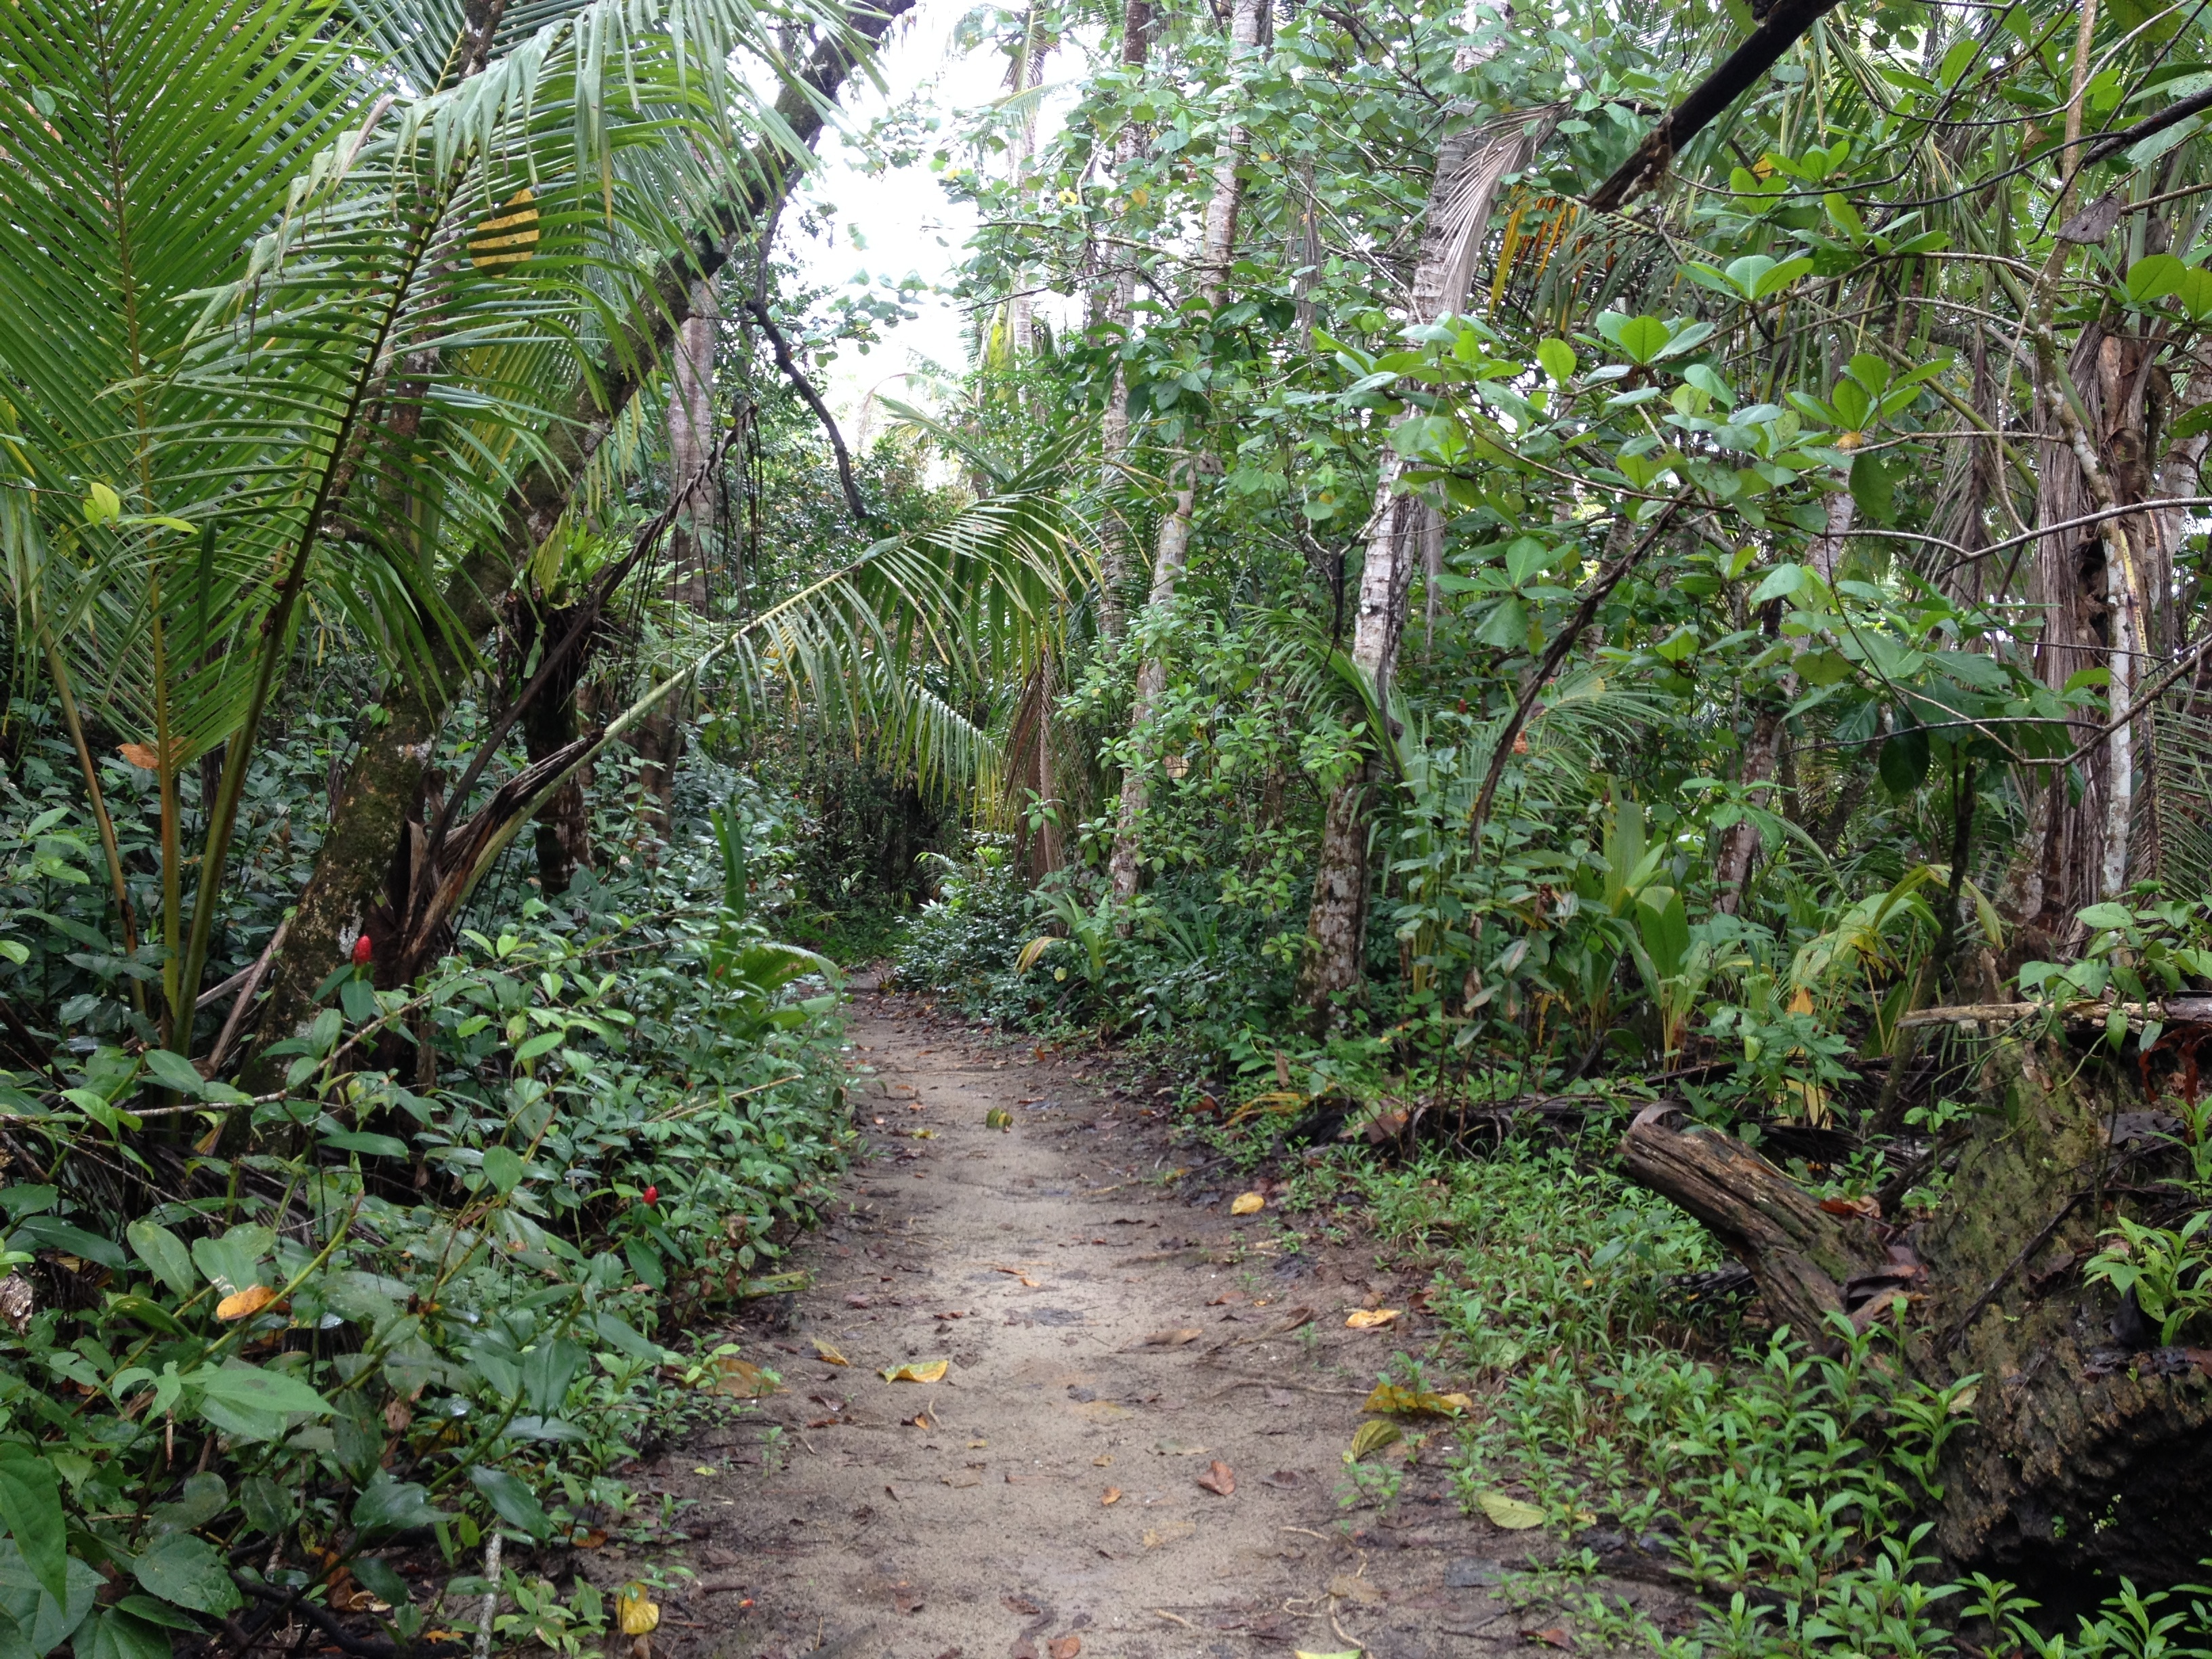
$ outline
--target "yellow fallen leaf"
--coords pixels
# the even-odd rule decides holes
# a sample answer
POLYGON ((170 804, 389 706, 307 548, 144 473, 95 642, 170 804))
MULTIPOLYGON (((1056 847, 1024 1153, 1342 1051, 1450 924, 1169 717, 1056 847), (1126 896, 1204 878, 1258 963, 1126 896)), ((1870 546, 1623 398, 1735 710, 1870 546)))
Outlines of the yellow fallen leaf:
POLYGON ((1259 1192, 1246 1192, 1237 1196, 1232 1202, 1230 1213, 1233 1216, 1243 1216, 1259 1212, 1265 1208, 1265 1199, 1259 1192))
POLYGON ((1355 1434, 1345 1458, 1349 1462, 1357 1462, 1371 1453, 1402 1440, 1404 1435, 1397 1425, 1386 1419, 1371 1419, 1362 1424, 1355 1434))
POLYGON ((833 1344, 818 1337, 812 1340, 817 1358, 821 1362, 836 1366, 849 1366, 851 1361, 833 1344))
POLYGON ((1115 1486, 1108 1486, 1103 1494, 1101 1503, 1103 1506, 1109 1506, 1119 1501, 1122 1495, 1121 1489, 1115 1486))
POLYGON ((1166 1522, 1156 1528, 1147 1529, 1141 1536, 1142 1547, 1149 1550, 1194 1535, 1197 1529, 1195 1523, 1187 1521, 1166 1522))
POLYGON ((1364 1402, 1362 1410, 1408 1415, 1445 1415, 1472 1411, 1475 1403, 1468 1394, 1411 1390, 1391 1383, 1378 1384, 1364 1402))
POLYGON ((711 1466, 696 1466, 690 1471, 694 1475, 709 1477, 718 1476, 720 1471, 711 1466))
POLYGON ((252 1285, 221 1299, 217 1305, 216 1314, 219 1320, 228 1322, 245 1318, 258 1311, 276 1299, 276 1291, 267 1285, 252 1285))
POLYGON ((935 1382, 944 1379, 949 1369, 949 1361, 939 1359, 928 1361, 908 1362, 887 1368, 880 1373, 886 1382, 935 1382))
POLYGON ((1368 1329, 1385 1327, 1394 1323, 1400 1316, 1400 1310, 1393 1309, 1376 1309, 1373 1310, 1355 1310, 1348 1316, 1346 1322, 1346 1328, 1356 1329, 1368 1329))
POLYGON ((647 1635, 656 1629, 660 1619, 660 1610, 658 1604, 648 1599, 647 1587, 635 1582, 623 1587, 616 1599, 618 1624, 623 1634, 634 1637, 647 1635))
POLYGON ((1545 1518, 1545 1512, 1537 1506, 1501 1492, 1489 1492, 1480 1495, 1477 1501, 1487 1517, 1502 1528, 1511 1530, 1528 1529, 1541 1525, 1545 1518))

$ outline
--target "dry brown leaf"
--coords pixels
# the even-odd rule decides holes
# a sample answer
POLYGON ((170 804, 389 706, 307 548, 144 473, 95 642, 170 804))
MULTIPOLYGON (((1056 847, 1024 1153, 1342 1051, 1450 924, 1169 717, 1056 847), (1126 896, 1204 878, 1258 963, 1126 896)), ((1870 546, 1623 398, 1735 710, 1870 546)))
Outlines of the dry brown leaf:
POLYGON ((1236 1486, 1234 1473, 1230 1465, 1218 1459, 1212 1461, 1205 1473, 1197 1477, 1198 1485, 1223 1497, 1233 1496, 1236 1486))
POLYGON ((118 753, 131 765, 145 770, 157 770, 159 764, 158 752, 149 746, 137 743, 125 743, 118 745, 118 753))
POLYGON ((1232 1202, 1230 1212, 1232 1216, 1243 1216, 1259 1212, 1264 1209, 1266 1200, 1262 1194, 1255 1191, 1249 1191, 1238 1195, 1232 1202))
POLYGON ((712 1389, 714 1394, 744 1398, 762 1398, 777 1392, 780 1385, 770 1378, 760 1367, 734 1356, 722 1355, 714 1361, 717 1379, 712 1389))
POLYGON ((1109 1506, 1119 1501, 1122 1495, 1121 1490, 1116 1486, 1109 1486, 1104 1491, 1101 1499, 1102 1506, 1109 1506))
POLYGON ((1151 1334, 1142 1339, 1139 1346, 1180 1346, 1199 1339, 1203 1334, 1201 1329, 1197 1328, 1182 1328, 1160 1331, 1151 1334))
POLYGON ((1069 1634, 1051 1641, 1048 1647, 1048 1659, 1075 1659, 1081 1650, 1082 1642, 1079 1635, 1069 1634))
POLYGON ((956 1489, 979 1486, 981 1483, 981 1475, 972 1471, 964 1471, 940 1477, 943 1484, 956 1489))
POLYGON ((881 1373, 885 1381, 892 1382, 905 1382, 932 1383, 943 1380, 949 1369, 949 1361, 939 1359, 904 1363, 884 1369, 881 1373))
POLYGON ((1338 1598, 1355 1601, 1364 1605, 1374 1605, 1385 1600, 1383 1593, 1373 1582, 1355 1575, 1337 1575, 1328 1584, 1328 1594, 1338 1598))
POLYGON ((817 1336, 811 1340, 818 1358, 821 1362, 836 1366, 849 1366, 851 1362, 835 1345, 817 1336))
POLYGON ((1092 1461, 1095 1467, 1106 1467, 1110 1465, 1113 1461, 1112 1456, 1108 1454, 1103 1454, 1095 1457, 1092 1461))
POLYGON ((1346 1324, 1347 1328, 1356 1329, 1369 1329, 1386 1327, 1395 1322, 1400 1316, 1401 1310, 1393 1309, 1376 1309, 1372 1310, 1355 1310, 1346 1318, 1346 1324))
POLYGON ((252 1285, 221 1299, 217 1305, 216 1314, 219 1320, 228 1322, 245 1318, 260 1310, 276 1299, 276 1291, 269 1285, 252 1285))
POLYGON ((1152 1549, 1194 1535, 1197 1529, 1195 1523, 1185 1521, 1167 1522, 1144 1533, 1140 1540, 1144 1548, 1152 1549))
POLYGON ((1568 1649, 1571 1645, 1563 1628, 1556 1626, 1540 1629, 1525 1629, 1520 1633, 1526 1638, 1557 1649, 1568 1649))

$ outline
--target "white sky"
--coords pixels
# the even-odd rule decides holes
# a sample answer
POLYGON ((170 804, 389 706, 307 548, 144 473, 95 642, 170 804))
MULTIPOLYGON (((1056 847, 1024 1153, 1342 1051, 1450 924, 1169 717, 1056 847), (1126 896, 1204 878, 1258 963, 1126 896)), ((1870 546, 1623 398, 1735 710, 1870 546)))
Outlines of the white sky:
MULTIPOLYGON (((864 275, 894 283, 911 272, 933 286, 951 283, 979 220, 973 204, 951 199, 924 156, 910 167, 871 177, 860 167, 856 147, 833 128, 820 141, 821 163, 796 206, 828 202, 837 208, 834 240, 806 234, 795 211, 786 215, 781 248, 811 283, 839 288, 864 275)), ((987 47, 963 54, 952 46, 953 29, 975 0, 922 0, 879 60, 884 92, 856 78, 844 100, 847 124, 859 131, 899 101, 920 90, 940 115, 943 137, 959 130, 961 115, 1005 96, 1006 58, 987 47)), ((950 299, 933 292, 921 296, 917 318, 887 331, 887 338, 865 356, 848 348, 830 368, 822 392, 857 449, 866 439, 858 428, 862 402, 873 392, 925 406, 937 403, 926 379, 902 379, 933 361, 956 376, 967 368, 972 322, 950 299)), ((1038 120, 1040 145, 1057 129, 1073 89, 1047 101, 1038 120)), ((1056 55, 1048 64, 1048 82, 1075 70, 1079 59, 1070 53, 1056 55)))

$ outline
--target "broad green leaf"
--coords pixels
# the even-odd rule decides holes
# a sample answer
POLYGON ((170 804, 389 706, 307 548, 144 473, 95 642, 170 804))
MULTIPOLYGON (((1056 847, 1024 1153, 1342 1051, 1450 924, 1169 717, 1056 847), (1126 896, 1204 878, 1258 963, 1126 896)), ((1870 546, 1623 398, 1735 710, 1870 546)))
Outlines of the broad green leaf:
POLYGON ((26 1217, 11 1240, 15 1247, 49 1250, 75 1255, 119 1271, 127 1267, 128 1256, 112 1239, 98 1235, 50 1215, 26 1217))
POLYGON ((2106 902, 2087 907, 2078 913, 2078 920, 2084 926, 2094 930, 2111 930, 2129 928, 2136 923, 2136 915, 2128 907, 2116 902, 2106 902))
POLYGON ((1832 390, 1830 405, 1839 423, 1847 430, 1863 429, 1874 406, 1874 398, 1855 379, 1839 379, 1832 390))
POLYGON ((1808 684, 1817 687, 1838 684, 1850 678, 1856 670, 1850 659, 1831 648, 1805 653, 1796 659, 1792 665, 1796 672, 1808 684))
POLYGON ((1902 797, 1915 792, 1927 775, 1931 755, 1926 732, 1919 726, 1911 726, 1893 734, 1883 743, 1877 758, 1877 770, 1881 781, 1893 795, 1902 797))
POLYGON ((202 1097, 207 1082, 188 1059, 173 1050, 153 1047, 143 1056, 145 1071, 161 1085, 194 1099, 202 1097))
POLYGON ((1750 603, 1755 606, 1777 599, 1785 599, 1797 592, 1806 581, 1809 573, 1802 566, 1794 562, 1785 562, 1767 574, 1751 595, 1750 603))
POLYGON ((161 1600, 219 1618, 241 1606, 241 1598, 221 1555, 211 1544, 189 1532, 174 1532, 156 1539, 136 1560, 131 1570, 142 1587, 161 1600))
MULTIPOLYGON (((85 1631, 78 1635, 72 1648, 78 1659, 172 1659, 172 1639, 160 1624, 143 1617, 122 1605, 97 1610, 85 1631)), ((149 1598, 131 1596, 131 1602, 149 1602, 149 1598)))
POLYGON ((1656 317, 1640 316, 1626 320, 1620 326, 1616 342, 1632 360, 1639 364, 1649 363, 1666 347, 1671 337, 1667 325, 1656 317))
POLYGON ((366 1131, 336 1130, 324 1132, 320 1138, 324 1143, 339 1150, 367 1156, 404 1158, 410 1154, 407 1144, 395 1137, 366 1131))
POLYGON ((1894 518, 1894 481, 1889 467, 1880 456, 1863 453, 1854 458, 1850 477, 1850 491, 1859 510, 1876 525, 1888 525, 1894 518))
POLYGON ((36 1582, 58 1604, 67 1601, 68 1565, 65 1522, 56 1473, 52 1462, 20 1443, 0 1443, 0 1514, 36 1582))
POLYGON ((198 1284, 188 1249, 179 1237, 161 1224, 148 1219, 131 1223, 125 1229, 126 1238, 143 1263, 173 1293, 181 1298, 189 1296, 198 1284))
POLYGON ((13 1539, 0 1541, 0 1631, 13 1639, 0 1639, 0 1648, 12 1659, 40 1659, 70 1638, 93 1610, 96 1595, 106 1587, 106 1580, 84 1562, 70 1557, 67 1562, 64 1598, 57 1598, 46 1589, 13 1539), (7 1620, 13 1620, 14 1630, 7 1631, 7 1620))
POLYGON ((1759 276, 1750 296, 1754 301, 1765 300, 1781 291, 1813 270, 1814 262, 1809 258, 1801 256, 1781 263, 1759 276))
POLYGON ((1565 341, 1556 338, 1547 338, 1537 344, 1536 354, 1538 362, 1555 383, 1563 386, 1573 376, 1577 362, 1577 354, 1565 341))
POLYGON ((1705 392, 1724 408, 1733 409, 1736 402, 1735 392, 1714 369, 1704 363, 1693 363, 1682 370, 1683 379, 1686 383, 1705 392))
POLYGON ((1493 1523, 1504 1529, 1524 1530, 1541 1525, 1545 1517, 1544 1510, 1504 1492, 1480 1493, 1477 1500, 1484 1513, 1493 1523))
POLYGON ((426 1488, 418 1483, 398 1481, 387 1470, 378 1469, 356 1498, 351 1511, 352 1522, 366 1534, 378 1534, 429 1526, 449 1516, 429 1504, 426 1488))
POLYGON ((274 1247, 275 1233, 267 1227, 252 1224, 232 1227, 220 1237, 204 1237, 194 1242, 191 1248, 192 1259, 204 1275, 227 1296, 261 1281, 261 1263, 274 1247))
POLYGON ((471 1483, 482 1492, 502 1520, 540 1540, 551 1531, 551 1522, 528 1486, 509 1472, 480 1465, 471 1471, 471 1483))
POLYGON ((2129 268, 2125 280, 2125 289, 2130 298, 2141 305, 2176 292, 2188 270, 2181 259, 2170 253, 2155 253, 2137 260, 2129 268))

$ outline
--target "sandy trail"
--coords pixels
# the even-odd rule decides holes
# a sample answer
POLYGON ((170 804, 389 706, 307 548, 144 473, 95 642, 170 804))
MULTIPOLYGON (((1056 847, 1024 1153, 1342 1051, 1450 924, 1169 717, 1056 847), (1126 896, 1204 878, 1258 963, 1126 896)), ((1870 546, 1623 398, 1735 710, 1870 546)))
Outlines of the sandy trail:
MULTIPOLYGON (((667 1659, 1054 1659, 1348 1652, 1411 1659, 1528 1647, 1518 1617, 1486 1588, 1530 1540, 1462 1516, 1447 1495, 1440 1457, 1408 1474, 1391 1510, 1341 1506, 1342 1452, 1361 1420, 1359 1404, 1403 1334, 1346 1330, 1346 1313, 1378 1292, 1402 1309, 1406 1293, 1356 1256, 1288 1242, 1278 1216, 1229 1217, 1231 1187, 1159 1181, 1170 1152, 1157 1125, 1100 1071, 994 1044, 909 999, 862 990, 853 1008, 856 1098, 877 1154, 850 1177, 832 1221, 798 1253, 813 1279, 775 1322, 741 1328, 748 1356, 781 1369, 785 1385, 747 1425, 690 1438, 630 1476, 642 1490, 688 1500, 689 1556, 656 1553, 655 1564, 693 1568, 697 1582, 667 1592, 655 1652, 667 1659), (939 1383, 885 1382, 882 1367, 946 1359, 939 1383), (1231 1496, 1200 1485, 1218 1461, 1234 1476, 1231 1496), (816 1359, 817 1339, 850 1357, 842 1368, 816 1359), (984 1127, 994 1107, 1013 1114, 1011 1132, 984 1127)), ((586 1565, 593 1579, 617 1583, 649 1564, 611 1548, 586 1565)))

